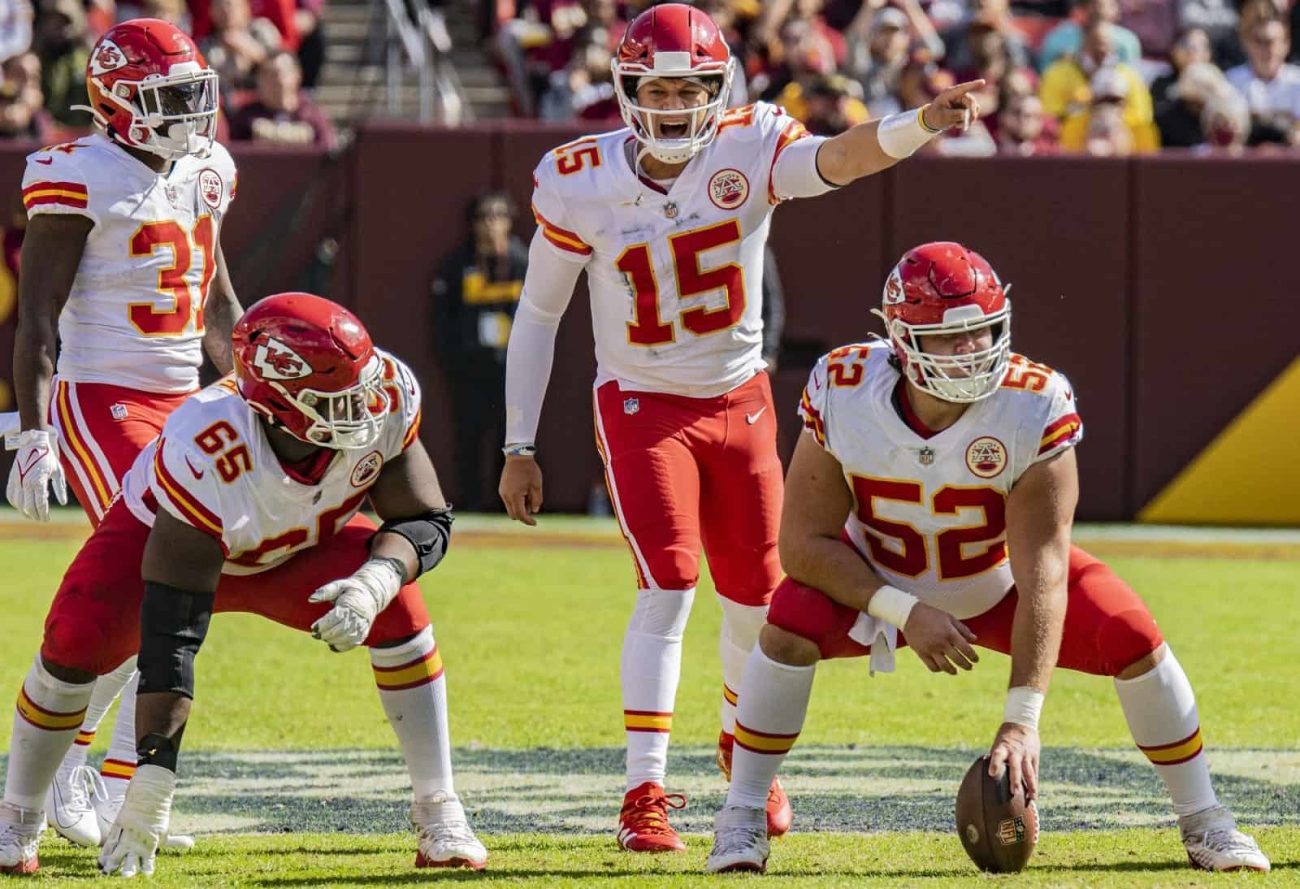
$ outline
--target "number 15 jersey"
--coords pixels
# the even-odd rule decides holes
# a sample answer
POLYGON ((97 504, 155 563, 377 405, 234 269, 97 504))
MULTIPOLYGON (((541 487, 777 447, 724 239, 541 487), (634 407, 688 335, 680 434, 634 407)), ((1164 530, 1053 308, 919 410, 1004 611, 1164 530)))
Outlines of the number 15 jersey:
POLYGON ((59 318, 60 351, 57 372, 66 381, 109 384, 151 393, 184 393, 196 389, 202 356, 203 307, 215 269, 219 228, 236 191, 236 168, 226 149, 214 142, 208 158, 188 156, 175 161, 167 174, 158 174, 103 135, 97 134, 35 152, 28 157, 21 195, 29 218, 42 214, 78 214, 93 222, 71 290, 59 318))
POLYGON ((623 389, 661 392, 694 397, 713 397, 734 389, 763 368, 761 304, 763 253, 773 207, 786 196, 774 182, 778 158, 797 140, 814 137, 776 106, 761 102, 724 113, 715 139, 689 162, 678 177, 667 187, 638 175, 635 157, 640 147, 628 128, 575 140, 548 153, 536 169, 533 210, 544 239, 561 257, 585 264, 590 295, 599 384, 616 379, 623 389))

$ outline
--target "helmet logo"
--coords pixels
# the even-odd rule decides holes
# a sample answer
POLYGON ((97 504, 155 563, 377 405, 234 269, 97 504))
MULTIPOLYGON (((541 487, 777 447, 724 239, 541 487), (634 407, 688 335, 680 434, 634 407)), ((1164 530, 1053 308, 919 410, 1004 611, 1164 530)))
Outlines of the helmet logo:
POLYGON ((883 300, 885 305, 901 304, 905 301, 905 297, 903 285, 897 267, 891 273, 887 280, 884 291, 883 300))
POLYGON ((253 363, 262 378, 270 380, 296 380, 310 375, 314 372, 310 365, 289 347, 273 338, 269 338, 266 342, 259 345, 256 350, 253 363))
POLYGON ((222 197, 223 183, 219 174, 211 168, 207 168, 200 172, 198 179, 199 192, 203 202, 213 209, 219 209, 222 197))
POLYGON ((92 75, 97 76, 123 67, 127 64, 127 60, 121 49, 113 41, 105 40, 96 51, 91 64, 92 75))
POLYGON ((969 470, 980 478, 991 479, 999 475, 1004 471, 1007 461, 1007 451, 1002 442, 993 436, 982 436, 972 441, 968 446, 966 453, 966 462, 969 470))
POLYGON ((736 209, 746 201, 749 191, 749 184, 747 178, 738 170, 729 168, 721 170, 714 174, 709 183, 708 192, 711 202, 720 209, 727 210, 736 209))

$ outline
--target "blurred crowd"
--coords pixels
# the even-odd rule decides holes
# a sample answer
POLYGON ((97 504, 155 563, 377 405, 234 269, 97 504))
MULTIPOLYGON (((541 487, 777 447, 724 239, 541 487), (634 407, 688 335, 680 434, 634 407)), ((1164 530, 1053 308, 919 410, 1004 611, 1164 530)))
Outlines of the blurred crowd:
MULTIPOLYGON (((1300 143, 1300 67, 1288 61, 1300 59, 1300 4, 1292 0, 1074 0, 966 0, 698 0, 726 34, 738 64, 732 104, 761 99, 776 102, 818 134, 836 134, 862 120, 921 105, 950 84, 982 77, 987 84, 980 94, 983 118, 964 133, 947 133, 926 150, 956 156, 1068 154, 1125 155, 1173 147, 1219 154, 1288 150, 1300 143)), ((553 120, 617 121, 619 113, 611 82, 610 59, 629 20, 652 3, 606 0, 496 0, 492 39, 520 115, 553 120)))
POLYGON ((325 39, 319 20, 324 0, 0 0, 0 138, 33 138, 48 143, 81 136, 92 129, 89 114, 71 107, 88 104, 85 83, 86 62, 97 39, 115 23, 140 16, 167 20, 186 30, 196 41, 210 64, 219 72, 222 98, 218 132, 219 139, 319 145, 331 149, 337 142, 332 124, 309 97, 324 61, 325 39))

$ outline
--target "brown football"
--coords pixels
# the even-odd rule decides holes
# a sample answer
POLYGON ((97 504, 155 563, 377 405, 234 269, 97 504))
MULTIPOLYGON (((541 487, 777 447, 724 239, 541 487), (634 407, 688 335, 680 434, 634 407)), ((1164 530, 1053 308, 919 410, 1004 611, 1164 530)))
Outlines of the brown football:
POLYGON ((981 870, 997 873, 1019 872, 1028 864, 1038 838, 1038 813, 1033 801, 1026 805, 1023 788, 1012 794, 1008 773, 1005 768, 1000 779, 990 778, 987 772, 989 758, 987 754, 975 761, 965 774, 956 799, 956 824, 961 841, 968 855, 981 870))

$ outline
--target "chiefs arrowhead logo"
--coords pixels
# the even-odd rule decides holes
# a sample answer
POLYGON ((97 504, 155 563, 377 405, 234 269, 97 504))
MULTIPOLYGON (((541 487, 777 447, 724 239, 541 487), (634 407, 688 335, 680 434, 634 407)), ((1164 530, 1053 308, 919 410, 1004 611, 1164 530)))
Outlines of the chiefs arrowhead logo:
POLYGON ((887 280, 884 290, 884 304, 889 305, 902 304, 905 300, 905 295, 900 275, 896 267, 891 273, 887 280))
POLYGON ((305 360, 286 345, 273 338, 269 338, 263 343, 258 345, 254 357, 253 364, 262 378, 270 380, 296 380, 313 374, 313 369, 305 360))
POLYGON ((221 177, 214 169, 206 168, 200 172, 198 179, 198 189, 203 202, 213 209, 219 209, 222 200, 223 182, 221 177))
POLYGON ((111 41, 104 41, 96 51, 91 63, 91 73, 95 76, 123 67, 128 63, 123 51, 111 41))

